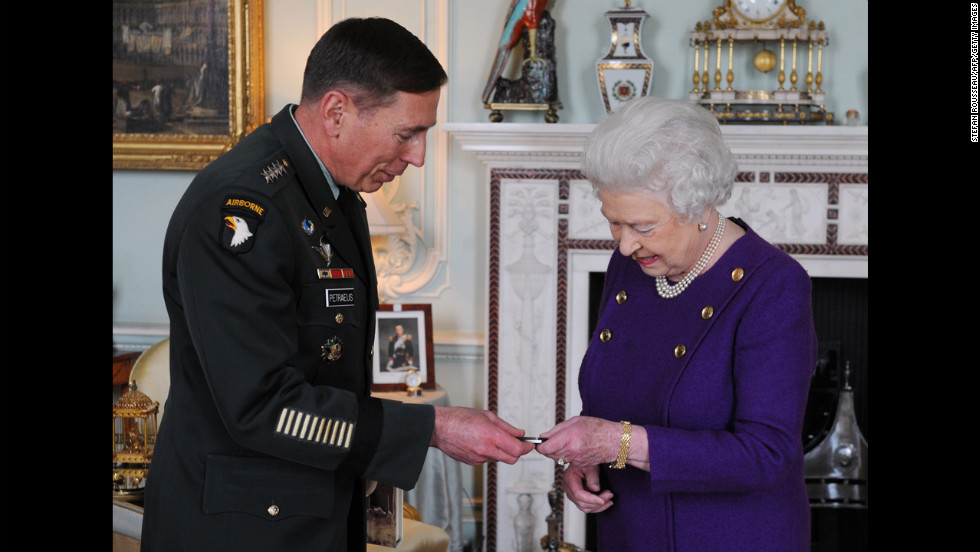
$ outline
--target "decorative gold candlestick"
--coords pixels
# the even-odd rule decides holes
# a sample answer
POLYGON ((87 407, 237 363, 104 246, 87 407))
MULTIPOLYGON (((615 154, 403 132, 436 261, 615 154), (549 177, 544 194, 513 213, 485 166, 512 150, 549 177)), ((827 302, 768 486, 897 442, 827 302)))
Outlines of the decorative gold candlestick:
POLYGON ((793 41, 792 66, 792 70, 790 78, 791 85, 791 91, 797 91, 796 82, 797 84, 798 78, 796 68, 797 46, 797 41, 795 38, 793 41))
POLYGON ((785 39, 780 37, 780 70, 778 75, 779 91, 783 91, 786 89, 784 88, 785 78, 786 78, 784 69, 785 63, 785 39))
POLYGON ((813 41, 808 41, 808 69, 806 77, 806 91, 809 93, 812 89, 813 78, 812 67, 813 41))
POLYGON ((703 89, 706 93, 708 90, 708 85, 710 81, 708 73, 709 53, 709 45, 706 40, 704 43, 704 67, 702 77, 702 81, 703 89))
POLYGON ((734 39, 731 37, 729 37, 729 63, 727 77, 727 81, 728 85, 727 90, 732 91, 733 90, 732 85, 734 80, 733 65, 733 57, 734 39))
POLYGON ((815 92, 819 93, 823 93, 821 87, 823 79, 821 70, 822 56, 822 50, 823 40, 821 39, 818 43, 818 58, 817 67, 816 84, 816 88, 815 92))
MULTIPOLYGON (((695 51, 694 70, 692 81, 694 86, 691 92, 695 94, 699 91, 700 76, 699 75, 699 60, 700 48, 698 44, 698 40, 694 37, 693 42, 695 51)), ((701 30, 701 22, 698 22, 695 26, 695 31, 700 32, 701 30)))
POLYGON ((721 65, 721 54, 722 42, 720 37, 717 40, 716 71, 715 74, 715 86, 714 90, 721 90, 720 85, 722 77, 720 69, 721 65))

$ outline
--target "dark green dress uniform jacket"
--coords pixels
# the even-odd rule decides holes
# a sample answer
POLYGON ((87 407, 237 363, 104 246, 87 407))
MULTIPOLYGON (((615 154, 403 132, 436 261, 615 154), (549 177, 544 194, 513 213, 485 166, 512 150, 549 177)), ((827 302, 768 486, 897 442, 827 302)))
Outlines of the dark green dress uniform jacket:
POLYGON ((370 398, 371 364, 378 296, 363 201, 345 187, 336 201, 317 161, 292 119, 289 106, 199 173, 175 209, 166 235, 163 264, 163 293, 170 318, 171 386, 147 480, 142 551, 364 551, 364 479, 384 481, 408 490, 414 487, 424 461, 434 422, 434 408, 370 398), (320 253, 329 245, 329 263, 320 253))

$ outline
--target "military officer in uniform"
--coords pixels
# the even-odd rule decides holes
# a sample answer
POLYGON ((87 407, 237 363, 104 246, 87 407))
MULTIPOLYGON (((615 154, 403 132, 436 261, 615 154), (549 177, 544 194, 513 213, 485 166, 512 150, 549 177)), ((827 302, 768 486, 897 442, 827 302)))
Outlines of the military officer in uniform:
POLYGON ((517 439, 523 432, 484 410, 406 404, 370 398, 371 363, 378 295, 364 204, 358 192, 375 192, 411 165, 423 165, 426 133, 436 122, 436 110, 446 73, 422 42, 398 24, 383 18, 342 20, 322 37, 308 57, 300 105, 289 105, 197 175, 175 209, 164 240, 163 293, 170 318, 171 387, 146 485, 142 548, 143 552, 260 550, 293 551, 363 551, 365 547, 365 480, 383 481, 409 490, 414 487, 430 445, 467 464, 497 461, 512 463, 534 447, 517 439))
POLYGON ((395 336, 389 337, 387 370, 404 370, 414 366, 414 346, 411 334, 405 334, 403 325, 398 324, 394 327, 395 331, 395 336))

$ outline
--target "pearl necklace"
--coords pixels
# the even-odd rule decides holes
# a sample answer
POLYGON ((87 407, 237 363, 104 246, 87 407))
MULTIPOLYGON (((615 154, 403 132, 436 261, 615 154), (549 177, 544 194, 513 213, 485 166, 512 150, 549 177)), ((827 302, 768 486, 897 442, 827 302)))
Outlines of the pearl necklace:
POLYGON ((713 256, 721 240, 725 230, 725 219, 719 211, 718 216, 718 223, 714 234, 702 255, 692 270, 687 273, 682 280, 672 286, 668 284, 666 276, 656 276, 656 289, 661 298, 668 299, 675 297, 685 290, 694 278, 698 276, 713 256))

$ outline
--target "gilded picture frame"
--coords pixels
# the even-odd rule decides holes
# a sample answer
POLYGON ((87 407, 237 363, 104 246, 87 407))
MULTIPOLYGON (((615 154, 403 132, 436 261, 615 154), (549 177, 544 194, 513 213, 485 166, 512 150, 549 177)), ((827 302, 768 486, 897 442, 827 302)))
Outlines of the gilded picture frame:
POLYGON ((194 0, 178 3, 155 0, 135 2, 113 1, 113 94, 114 100, 113 169, 199 170, 228 150, 264 121, 263 0, 194 0))
POLYGON ((377 313, 372 373, 372 392, 402 391, 406 389, 406 377, 409 371, 413 370, 421 376, 420 388, 427 390, 436 389, 434 365, 434 352, 431 304, 381 304, 377 313))

